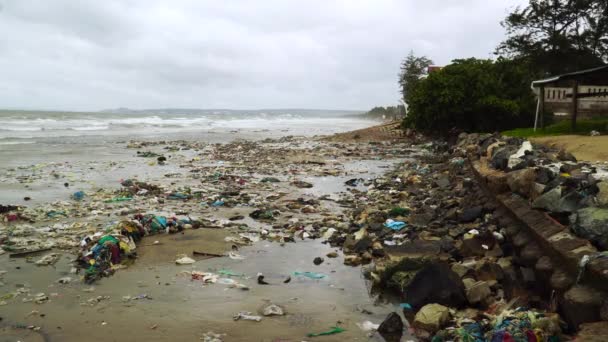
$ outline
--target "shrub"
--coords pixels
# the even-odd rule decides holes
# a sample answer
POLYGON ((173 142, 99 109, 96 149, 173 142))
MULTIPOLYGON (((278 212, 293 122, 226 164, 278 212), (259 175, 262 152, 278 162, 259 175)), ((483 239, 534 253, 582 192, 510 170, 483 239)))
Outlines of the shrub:
POLYGON ((535 102, 533 94, 530 89, 531 76, 524 64, 512 61, 502 60, 497 61, 473 59, 455 61, 441 70, 432 73, 417 85, 413 91, 408 114, 404 120, 404 126, 436 134, 444 134, 453 128, 474 132, 498 131, 531 124, 534 116, 535 102))

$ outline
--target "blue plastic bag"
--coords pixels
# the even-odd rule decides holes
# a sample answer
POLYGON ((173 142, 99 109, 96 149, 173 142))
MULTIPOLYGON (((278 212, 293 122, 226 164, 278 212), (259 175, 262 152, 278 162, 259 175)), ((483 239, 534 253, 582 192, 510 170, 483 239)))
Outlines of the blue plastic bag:
POLYGON ((405 222, 401 221, 388 221, 383 225, 386 227, 397 231, 403 229, 407 225, 405 222))

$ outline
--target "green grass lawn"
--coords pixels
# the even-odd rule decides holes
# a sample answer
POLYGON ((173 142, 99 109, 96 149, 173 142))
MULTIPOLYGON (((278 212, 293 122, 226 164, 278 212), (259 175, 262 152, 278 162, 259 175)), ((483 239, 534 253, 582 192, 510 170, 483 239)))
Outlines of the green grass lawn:
POLYGON ((599 119, 583 120, 577 120, 577 126, 575 132, 571 131, 571 121, 569 120, 560 121, 544 128, 545 129, 537 129, 535 133, 533 128, 520 128, 502 132, 503 135, 517 137, 534 137, 558 135, 576 134, 579 135, 589 135, 590 131, 594 130, 598 131, 602 134, 608 134, 608 118, 597 118, 599 119))

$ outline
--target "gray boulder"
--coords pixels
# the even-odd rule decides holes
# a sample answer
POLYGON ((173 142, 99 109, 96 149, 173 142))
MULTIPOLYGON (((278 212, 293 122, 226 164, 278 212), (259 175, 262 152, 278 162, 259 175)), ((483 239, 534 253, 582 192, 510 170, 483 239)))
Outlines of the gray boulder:
POLYGON ((405 290, 405 300, 416 310, 430 303, 435 303, 458 308, 466 304, 466 297, 464 284, 459 276, 450 269, 450 266, 444 263, 433 263, 418 271, 405 290))
POLYGON ((552 212, 558 212, 560 206, 561 192, 561 187, 556 187, 551 190, 543 194, 534 200, 532 204, 532 208, 537 209, 541 209, 546 210, 552 212))
POLYGON ((574 233, 581 237, 589 240, 603 250, 608 249, 608 209, 592 207, 589 207, 578 210, 576 219, 572 229, 574 233))
POLYGON ((598 186, 599 191, 596 196, 597 203, 601 206, 607 206, 608 208, 608 181, 606 180, 601 182, 597 183, 597 188, 598 186))
POLYGON ((500 148, 496 148, 492 155, 490 162, 491 166, 495 169, 502 170, 506 170, 508 167, 508 162, 509 158, 513 151, 507 147, 502 147, 500 148))

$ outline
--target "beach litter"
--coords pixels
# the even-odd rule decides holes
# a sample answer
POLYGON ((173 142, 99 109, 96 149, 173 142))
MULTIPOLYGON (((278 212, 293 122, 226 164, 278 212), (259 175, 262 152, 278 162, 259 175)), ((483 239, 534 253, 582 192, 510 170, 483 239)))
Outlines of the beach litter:
POLYGON ((233 320, 235 321, 242 320, 246 320, 259 322, 263 319, 262 318, 261 316, 254 315, 250 312, 245 311, 241 311, 233 316, 233 320))
POLYGON ((324 332, 314 333, 309 333, 308 332, 307 337, 314 337, 323 336, 332 335, 344 332, 346 330, 340 327, 330 327, 330 330, 324 332))

